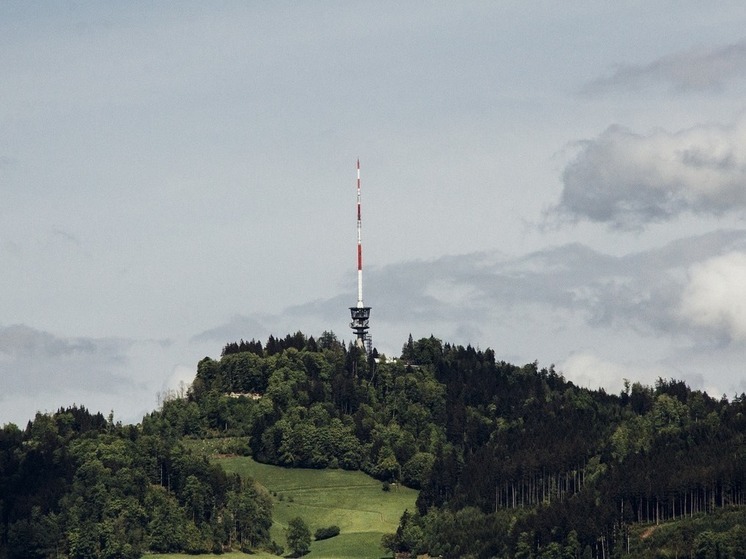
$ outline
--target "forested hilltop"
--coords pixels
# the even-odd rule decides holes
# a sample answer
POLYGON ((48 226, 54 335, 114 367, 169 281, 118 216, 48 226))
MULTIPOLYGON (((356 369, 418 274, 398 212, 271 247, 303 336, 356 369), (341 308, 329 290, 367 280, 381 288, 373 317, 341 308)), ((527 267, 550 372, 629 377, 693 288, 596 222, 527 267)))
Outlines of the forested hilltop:
POLYGON ((226 344, 221 360, 202 359, 188 399, 175 400, 147 421, 160 421, 184 435, 229 434, 249 443, 248 451, 258 460, 286 466, 359 468, 385 482, 400 482, 421 490, 416 509, 403 517, 398 532, 383 542, 390 550, 453 557, 602 557, 643 552, 633 549, 632 527, 736 508, 741 521, 698 532, 688 528, 674 554, 695 556, 695 549, 717 549, 722 557, 746 557, 746 450, 746 396, 716 399, 677 380, 659 379, 653 388, 632 382, 618 395, 577 387, 552 368, 541 368, 535 363, 519 367, 496 359, 494 351, 445 344, 433 337, 406 341, 397 360, 368 356, 355 346, 344 346, 329 332, 316 339, 297 333, 282 339, 271 337, 264 346, 256 340, 226 344))
POLYGON ((450 557, 544 558, 611 557, 746 557, 746 396, 715 399, 676 380, 661 379, 652 387, 631 383, 618 395, 576 387, 553 369, 532 364, 517 366, 496 359, 494 351, 445 344, 433 337, 406 341, 397 360, 366 353, 326 332, 317 339, 298 333, 281 338, 227 344, 220 359, 203 358, 190 389, 171 395, 138 426, 122 426, 78 407, 38 416, 23 431, 11 425, 0 431, 0 557, 136 557, 147 551, 220 551, 228 549, 277 549, 269 539, 272 501, 257 485, 232 477, 183 446, 184 439, 213 438, 225 453, 252 455, 258 461, 290 467, 360 469, 381 480, 384 488, 399 482, 420 490, 416 509, 405 513, 396 533, 385 537, 382 546, 393 552, 450 557))

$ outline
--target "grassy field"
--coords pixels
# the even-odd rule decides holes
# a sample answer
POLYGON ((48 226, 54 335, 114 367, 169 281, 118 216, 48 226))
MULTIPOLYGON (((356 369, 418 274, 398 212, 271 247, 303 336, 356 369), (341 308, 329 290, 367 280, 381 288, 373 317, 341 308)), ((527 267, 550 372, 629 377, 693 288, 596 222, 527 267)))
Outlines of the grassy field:
MULTIPOLYGON (((310 559, 378 559, 386 555, 380 546, 381 536, 385 533, 395 531, 400 517, 405 509, 414 510, 417 492, 403 487, 393 487, 387 492, 382 491, 382 483, 360 472, 352 472, 341 470, 315 470, 289 469, 261 464, 245 457, 228 457, 217 459, 227 472, 233 472, 252 477, 270 491, 275 500, 273 518, 272 538, 281 545, 285 546, 285 529, 289 520, 297 516, 302 517, 308 525, 312 534, 319 528, 337 525, 341 531, 337 537, 320 541, 312 541, 310 553, 306 557, 310 559)), ((269 555, 255 555, 255 557, 272 557, 269 555)), ((232 557, 226 554, 223 558, 232 557)))
POLYGON ((204 559, 208 558, 223 559, 246 559, 249 557, 257 559, 279 559, 276 555, 260 553, 250 555, 240 552, 233 552, 220 555, 213 555, 209 554, 203 555, 175 554, 148 554, 144 555, 144 559, 204 559))

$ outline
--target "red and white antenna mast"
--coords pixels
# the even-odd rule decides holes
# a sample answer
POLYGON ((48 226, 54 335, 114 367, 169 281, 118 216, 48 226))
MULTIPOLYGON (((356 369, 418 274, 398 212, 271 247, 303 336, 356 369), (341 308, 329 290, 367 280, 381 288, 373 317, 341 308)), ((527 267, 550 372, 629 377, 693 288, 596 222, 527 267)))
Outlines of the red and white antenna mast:
POLYGON ((358 158, 357 163, 357 259, 358 289, 357 308, 364 308, 362 289, 362 232, 361 209, 361 191, 360 168, 360 163, 358 158))
POLYGON ((351 317, 352 320, 350 325, 357 338, 357 345, 370 351, 370 338, 368 333, 370 312, 371 308, 364 306, 362 290, 362 231, 361 208, 361 192, 360 163, 358 158, 357 163, 357 282, 358 292, 357 303, 355 307, 350 307, 351 317))

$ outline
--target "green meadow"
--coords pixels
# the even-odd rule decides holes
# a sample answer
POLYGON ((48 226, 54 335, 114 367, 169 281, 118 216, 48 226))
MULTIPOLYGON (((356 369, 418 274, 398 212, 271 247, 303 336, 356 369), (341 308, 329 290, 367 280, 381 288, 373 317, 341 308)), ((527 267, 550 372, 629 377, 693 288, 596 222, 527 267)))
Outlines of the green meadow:
MULTIPOLYGON (((381 482, 359 471, 332 470, 290 469, 258 463, 249 457, 230 457, 213 458, 229 473, 237 473, 254 479, 268 490, 274 499, 272 538, 286 549, 285 530, 292 517, 300 516, 308 524, 312 538, 310 553, 303 557, 310 559, 378 559, 389 555, 380 545, 382 534, 396 531, 400 517, 406 509, 414 512, 417 491, 399 486, 391 486, 390 491, 383 491, 381 482), (316 542, 312 536, 316 529, 335 525, 340 528, 340 535, 316 542)), ((145 556, 149 559, 194 559, 194 555, 170 554, 154 554, 145 556)), ((203 555, 223 559, 244 559, 249 556, 238 551, 217 556, 203 555)), ((259 559, 278 558, 270 553, 257 553, 250 556, 259 559)))
POLYGON ((320 541, 312 540, 310 553, 306 557, 310 559, 332 558, 339 559, 379 559, 387 554, 379 544, 384 533, 395 532, 404 509, 415 510, 416 490, 393 485, 390 491, 382 491, 382 483, 359 471, 331 470, 290 469, 258 463, 248 457, 227 457, 216 459, 227 472, 251 477, 265 487, 274 497, 272 537, 279 544, 285 546, 285 529, 292 518, 299 516, 308 524, 312 535, 317 529, 334 525, 339 526, 340 534, 336 537, 320 541))
POLYGON ((208 554, 204 555, 174 554, 150 554, 144 555, 144 559, 192 559, 199 558, 232 559, 246 559, 250 557, 258 559, 267 559, 271 558, 278 559, 277 556, 264 553, 259 553, 250 555, 240 552, 232 552, 219 555, 208 554))

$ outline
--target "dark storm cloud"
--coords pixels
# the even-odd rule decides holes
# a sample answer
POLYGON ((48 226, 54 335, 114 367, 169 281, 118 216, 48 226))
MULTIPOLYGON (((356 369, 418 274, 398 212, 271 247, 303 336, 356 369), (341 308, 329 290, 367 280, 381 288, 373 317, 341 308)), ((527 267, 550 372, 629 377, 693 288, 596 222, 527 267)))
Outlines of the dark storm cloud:
POLYGON ((702 125, 673 133, 659 130, 643 136, 618 126, 612 126, 594 139, 581 142, 579 154, 565 168, 561 178, 564 185, 559 204, 550 211, 550 215, 566 217, 573 221, 585 220, 604 223, 619 229, 640 229, 652 222, 666 221, 686 212, 704 215, 717 215, 742 212, 746 206, 746 123, 742 119, 730 126, 702 125))
POLYGON ((675 91, 702 90, 720 90, 730 79, 746 76, 746 39, 735 43, 714 49, 698 48, 665 56, 643 65, 619 65, 610 75, 593 80, 584 87, 582 91, 587 94, 599 94, 620 89, 635 89, 648 85, 661 83, 666 84, 675 91))

